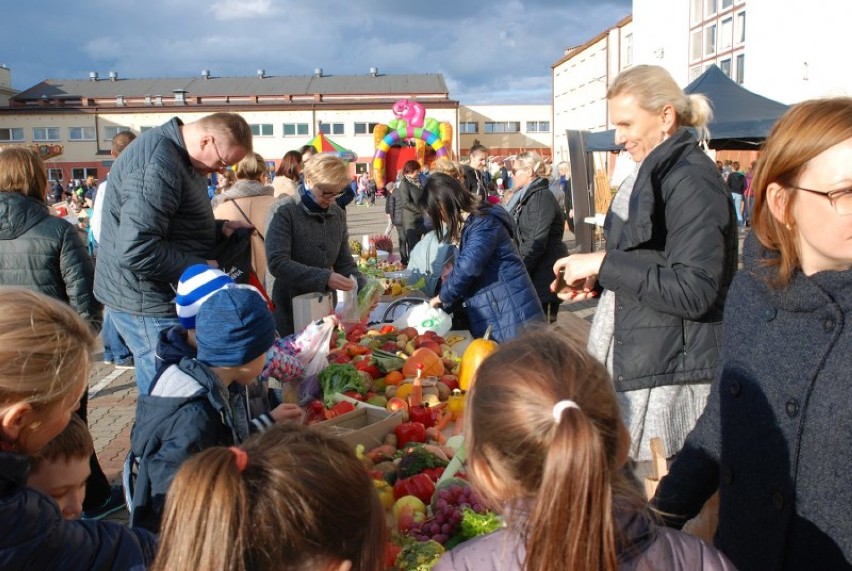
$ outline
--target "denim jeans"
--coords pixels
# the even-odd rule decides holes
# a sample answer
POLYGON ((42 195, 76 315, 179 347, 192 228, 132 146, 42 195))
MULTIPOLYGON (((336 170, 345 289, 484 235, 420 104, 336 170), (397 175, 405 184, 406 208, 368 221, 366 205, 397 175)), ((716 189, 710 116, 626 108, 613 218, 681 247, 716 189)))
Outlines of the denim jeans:
POLYGON ((136 380, 137 387, 140 395, 149 393, 150 386, 156 374, 157 368, 156 350, 160 331, 178 325, 179 321, 177 317, 137 315, 109 308, 109 313, 114 325, 118 332, 124 339, 133 354, 136 380))
POLYGON ((734 206, 737 218, 738 227, 742 227, 744 223, 742 208, 743 204, 743 195, 736 193, 731 193, 733 198, 734 206))
POLYGON ((101 335, 104 346, 104 361, 114 362, 118 364, 128 363, 132 357, 132 353, 116 329, 111 317, 110 309, 105 307, 101 335))

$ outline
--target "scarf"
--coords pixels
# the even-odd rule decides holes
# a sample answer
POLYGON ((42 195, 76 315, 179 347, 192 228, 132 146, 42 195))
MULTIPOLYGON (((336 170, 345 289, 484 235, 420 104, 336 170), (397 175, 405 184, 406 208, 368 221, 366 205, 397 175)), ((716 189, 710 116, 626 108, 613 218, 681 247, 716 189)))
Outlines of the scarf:
POLYGON ((309 212, 316 213, 323 213, 327 212, 328 208, 322 208, 316 201, 313 195, 305 185, 299 185, 299 192, 301 199, 302 206, 309 212))

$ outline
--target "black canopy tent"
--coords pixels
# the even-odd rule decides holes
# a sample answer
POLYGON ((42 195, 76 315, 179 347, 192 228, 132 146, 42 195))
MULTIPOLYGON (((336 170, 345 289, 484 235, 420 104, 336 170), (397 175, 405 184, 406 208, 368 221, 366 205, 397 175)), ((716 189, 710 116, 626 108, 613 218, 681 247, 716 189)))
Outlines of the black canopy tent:
MULTIPOLYGON (((781 115, 787 111, 788 106, 749 91, 728 77, 717 66, 713 65, 684 89, 686 94, 699 93, 705 95, 709 100, 714 112, 714 119, 709 125, 710 135, 709 146, 714 149, 747 150, 756 149, 766 138, 772 126, 781 115)), ((586 133, 586 152, 621 150, 614 142, 614 130, 604 132, 586 133)))

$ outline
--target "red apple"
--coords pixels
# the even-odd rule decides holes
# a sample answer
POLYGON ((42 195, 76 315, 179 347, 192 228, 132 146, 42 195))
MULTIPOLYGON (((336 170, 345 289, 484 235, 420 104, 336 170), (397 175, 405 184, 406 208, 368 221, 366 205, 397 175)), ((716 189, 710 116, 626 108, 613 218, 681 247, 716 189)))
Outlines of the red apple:
POLYGON ((450 391, 454 390, 459 388, 459 378, 455 375, 450 374, 446 374, 440 377, 440 381, 449 387, 450 391))

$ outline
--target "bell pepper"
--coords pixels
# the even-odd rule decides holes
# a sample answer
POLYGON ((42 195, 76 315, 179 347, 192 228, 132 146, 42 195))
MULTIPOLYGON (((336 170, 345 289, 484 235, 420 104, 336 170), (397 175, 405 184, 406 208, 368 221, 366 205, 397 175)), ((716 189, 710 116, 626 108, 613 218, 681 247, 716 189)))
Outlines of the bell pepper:
POLYGON ((305 424, 311 424, 325 420, 325 406, 321 400, 312 400, 306 408, 305 424))
POLYGON ((416 497, 426 504, 430 503, 433 494, 435 490, 435 482, 427 475, 422 473, 400 480, 398 480, 393 487, 394 497, 398 499, 404 496, 411 495, 416 497))
POLYGON ((411 422, 418 422, 423 424, 427 428, 434 426, 436 417, 436 415, 433 415, 433 411, 428 405, 409 406, 409 418, 411 422))
POLYGON ((382 479, 374 479, 373 483, 383 507, 384 507, 386 511, 390 511, 395 502, 394 493, 390 485, 382 479))
POLYGON ((356 369, 363 371, 367 373, 374 379, 376 379, 383 376, 384 374, 376 365, 371 362, 371 360, 366 359, 355 363, 356 369))
POLYGON ((394 430, 398 440, 398 447, 402 448, 410 442, 418 442, 422 443, 426 441, 426 428, 424 424, 419 422, 405 422, 396 426, 394 430))
POLYGON ((443 474, 446 468, 443 467, 438 467, 434 468, 429 468, 425 469, 420 473, 427 475, 433 482, 437 482, 443 474))
POLYGON ((396 332, 396 328, 392 325, 384 325, 380 330, 380 334, 383 335, 387 335, 387 334, 396 332))
POLYGON ((325 416, 326 420, 328 420, 344 414, 355 410, 355 406, 351 403, 347 401, 341 401, 329 409, 325 411, 325 416))

